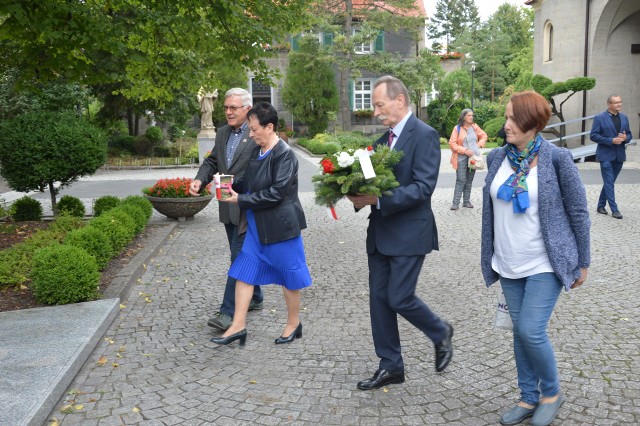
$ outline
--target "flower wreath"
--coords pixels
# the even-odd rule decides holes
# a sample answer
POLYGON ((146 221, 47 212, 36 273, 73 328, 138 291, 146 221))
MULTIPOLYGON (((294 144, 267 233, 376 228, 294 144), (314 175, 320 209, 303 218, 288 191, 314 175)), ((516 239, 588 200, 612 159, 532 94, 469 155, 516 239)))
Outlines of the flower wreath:
POLYGON ((373 146, 357 149, 344 149, 332 155, 323 158, 320 163, 323 173, 312 177, 315 188, 315 201, 317 205, 332 207, 345 195, 366 194, 379 196, 391 194, 391 190, 399 186, 392 169, 399 162, 403 155, 403 151, 393 151, 385 145, 378 145, 374 151, 373 146), (361 155, 369 155, 376 177, 365 179, 360 162, 361 155))

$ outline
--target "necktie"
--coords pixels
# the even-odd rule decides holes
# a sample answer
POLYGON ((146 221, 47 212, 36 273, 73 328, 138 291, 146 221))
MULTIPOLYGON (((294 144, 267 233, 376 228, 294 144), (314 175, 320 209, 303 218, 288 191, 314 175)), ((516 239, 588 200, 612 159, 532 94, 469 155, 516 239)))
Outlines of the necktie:
POLYGON ((395 136, 392 130, 389 130, 388 141, 388 146, 390 149, 393 143, 394 136, 395 136))

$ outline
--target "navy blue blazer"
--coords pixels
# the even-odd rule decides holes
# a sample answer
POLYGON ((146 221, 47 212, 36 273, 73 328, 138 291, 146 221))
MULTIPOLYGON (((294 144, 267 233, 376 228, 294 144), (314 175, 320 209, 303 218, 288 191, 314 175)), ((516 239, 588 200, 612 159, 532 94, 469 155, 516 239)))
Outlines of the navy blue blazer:
MULTIPOLYGON (((403 151, 404 155, 400 161, 393 169, 400 186, 392 190, 392 195, 383 195, 379 200, 380 209, 372 205, 367 232, 367 252, 372 254, 376 248, 381 254, 389 256, 409 256, 424 255, 434 250, 438 250, 438 238, 435 220, 431 206, 431 199, 437 183, 441 157, 439 135, 435 130, 418 119, 412 113, 397 140, 394 150, 403 151)), ((388 142, 388 131, 376 142, 376 146, 388 142)))
POLYGON ((590 134, 590 139, 598 144, 596 151, 596 161, 618 161, 622 162, 626 161, 626 145, 632 138, 628 117, 625 114, 619 113, 621 121, 621 127, 620 132, 626 132, 627 138, 624 144, 614 145, 612 141, 618 135, 615 129, 613 121, 607 110, 593 117, 594 119, 590 134))

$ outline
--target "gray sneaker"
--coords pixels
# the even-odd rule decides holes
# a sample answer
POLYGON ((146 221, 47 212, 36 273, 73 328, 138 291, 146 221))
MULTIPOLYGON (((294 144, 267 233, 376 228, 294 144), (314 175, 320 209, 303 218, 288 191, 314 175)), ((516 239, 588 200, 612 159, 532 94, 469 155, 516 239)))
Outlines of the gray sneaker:
POLYGON ((248 310, 251 311, 263 310, 263 302, 257 302, 251 299, 248 310))
POLYGON ((229 328, 232 322, 232 317, 229 316, 218 311, 215 316, 209 319, 207 323, 209 326, 225 331, 229 328))

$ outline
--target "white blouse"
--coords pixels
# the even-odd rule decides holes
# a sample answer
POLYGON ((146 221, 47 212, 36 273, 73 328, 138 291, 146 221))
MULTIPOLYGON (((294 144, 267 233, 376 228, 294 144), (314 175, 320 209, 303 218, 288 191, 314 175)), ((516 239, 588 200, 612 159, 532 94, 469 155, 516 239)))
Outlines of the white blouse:
POLYGON ((527 178, 529 201, 530 205, 524 213, 514 213, 512 203, 496 198, 499 187, 514 173, 506 156, 490 187, 490 193, 493 204, 494 224, 494 252, 492 260, 492 268, 502 277, 513 279, 522 278, 545 272, 554 272, 549 260, 544 244, 540 223, 538 205, 538 181, 537 166, 531 169, 527 178))

